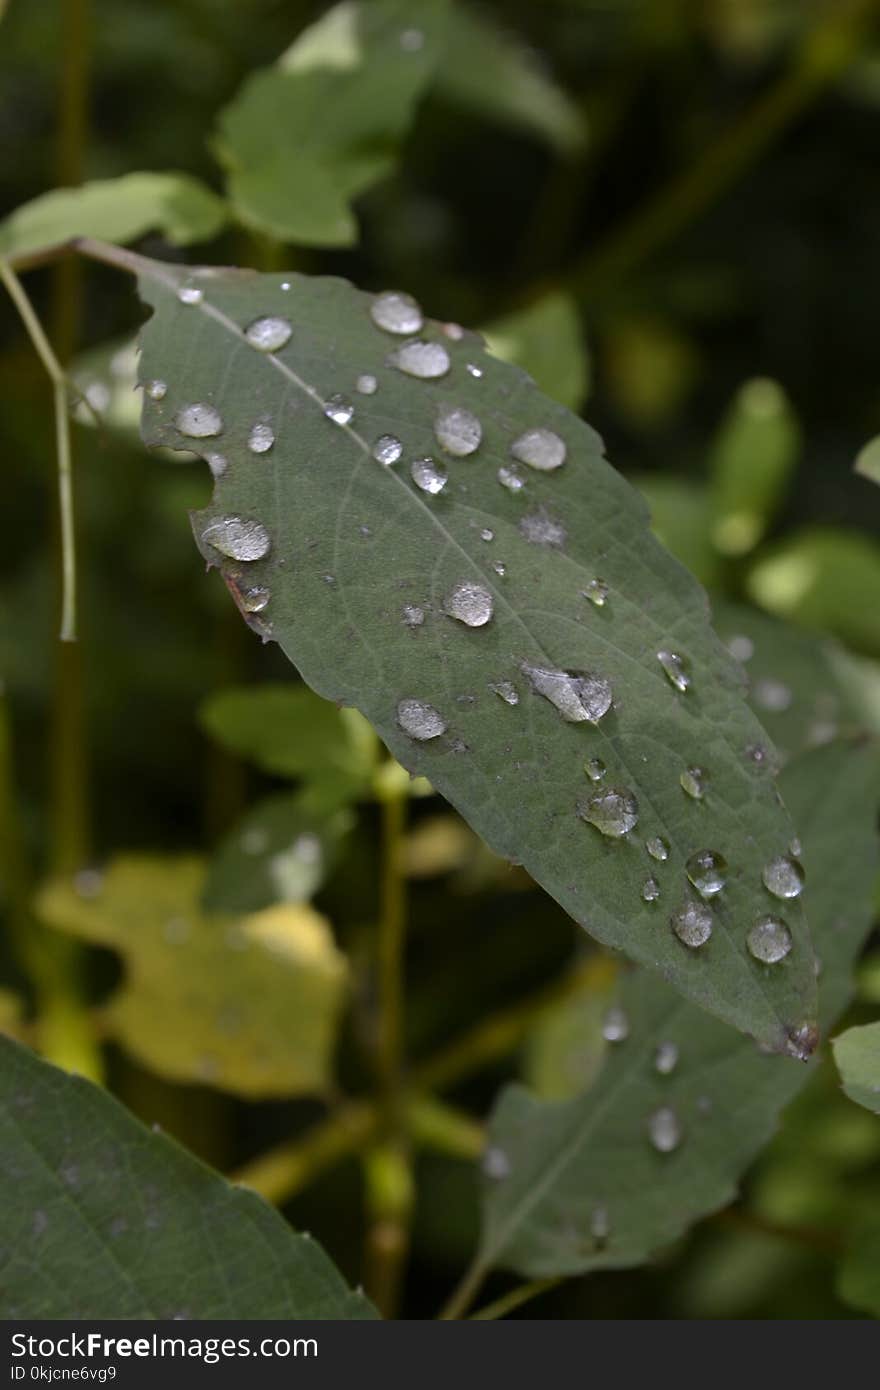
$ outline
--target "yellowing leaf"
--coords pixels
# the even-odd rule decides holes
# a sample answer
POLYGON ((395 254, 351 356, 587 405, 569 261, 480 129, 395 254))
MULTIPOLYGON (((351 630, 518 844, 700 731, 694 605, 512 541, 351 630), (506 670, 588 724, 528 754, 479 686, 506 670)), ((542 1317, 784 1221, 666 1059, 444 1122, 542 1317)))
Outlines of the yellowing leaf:
POLYGON ((347 986, 347 964, 334 945, 328 921, 305 904, 281 904, 244 917, 203 915, 199 907, 205 871, 200 859, 127 856, 113 860, 95 897, 82 898, 65 882, 50 883, 39 896, 38 908, 51 926, 118 951, 125 961, 125 978, 104 1009, 106 1031, 143 1064, 173 1081, 206 1083, 250 1098, 319 1092, 328 1084, 336 1024, 347 986))

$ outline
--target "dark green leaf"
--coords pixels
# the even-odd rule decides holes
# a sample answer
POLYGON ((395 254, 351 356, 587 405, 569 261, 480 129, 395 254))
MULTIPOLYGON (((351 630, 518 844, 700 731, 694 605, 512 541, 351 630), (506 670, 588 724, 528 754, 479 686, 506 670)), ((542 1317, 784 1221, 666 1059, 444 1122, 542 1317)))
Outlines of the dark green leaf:
POLYGON ((862 476, 876 483, 880 483, 880 437, 875 437, 864 446, 856 458, 855 471, 862 476))
MULTIPOLYGON (((541 1103, 518 1085, 505 1090, 490 1123, 487 1174, 484 1180, 484 1226, 478 1262, 485 1269, 501 1264, 530 1277, 581 1272, 593 1268, 634 1265, 683 1233, 692 1222, 732 1200, 742 1173, 776 1128, 781 1110, 813 1072, 790 1060, 763 1055, 747 1040, 683 1000, 658 981, 640 971, 624 982, 619 1001, 629 1025, 629 1036, 611 1046, 599 1080, 584 1096, 557 1104, 541 1103), (680 1142, 668 1152, 657 1151, 648 1137, 651 1118, 669 1109, 680 1130, 680 1142), (679 1051, 672 1071, 657 1070, 658 1048, 671 1042, 679 1051)), ((835 744, 807 753, 788 766, 780 780, 801 832, 811 923, 822 963, 822 1021, 828 1027, 851 993, 851 967, 872 921, 872 890, 876 866, 876 811, 880 786, 880 755, 875 747, 835 744)), ((766 974, 788 968, 785 961, 764 967, 766 974)))
POLYGON ((849 1029, 833 1040, 834 1058, 840 1073, 843 1089, 848 1098, 880 1115, 880 1022, 849 1029))
POLYGON ((837 1291, 844 1302, 880 1318, 880 1221, 874 1216, 858 1226, 838 1272, 837 1291))
POLYGON ((255 1194, 235 1188, 168 1139, 148 1131, 106 1093, 90 1083, 51 1067, 17 1044, 0 1037, 0 1171, 7 1194, 0 1229, 3 1273, 0 1285, 0 1315, 5 1318, 259 1319, 264 1318, 365 1319, 376 1315, 362 1295, 351 1293, 317 1242, 295 1232, 255 1194))
POLYGON ((754 562, 747 579, 749 593, 756 603, 770 612, 814 628, 825 629, 860 650, 880 655, 880 606, 865 599, 880 591, 880 544, 872 537, 849 530, 826 527, 814 527, 797 532, 767 551, 754 562))
POLYGON ((497 853, 519 860, 590 933, 663 973, 676 987, 774 1049, 800 1048, 811 1031, 815 994, 812 954, 799 904, 787 913, 797 944, 788 968, 768 979, 746 949, 747 927, 772 904, 761 881, 764 864, 785 851, 794 831, 776 796, 765 734, 743 702, 740 671, 710 630, 703 591, 647 533, 641 500, 603 460, 597 435, 562 407, 547 400, 519 370, 489 357, 478 340, 428 324, 425 337, 447 370, 436 380, 415 379, 394 365, 401 340, 375 326, 371 299, 338 280, 178 269, 143 261, 142 292, 157 311, 143 334, 142 379, 168 383, 160 401, 145 393, 144 437, 149 444, 222 451, 225 462, 211 507, 192 518, 200 548, 248 609, 249 596, 270 597, 251 625, 277 640, 311 686, 326 698, 358 705, 404 767, 428 777, 497 853), (691 950, 673 932, 670 918, 689 898, 684 861, 703 848, 721 851, 733 868, 706 949, 691 950), (568 722, 539 690, 543 671, 600 673, 613 689, 613 705, 598 722, 568 722), (564 441, 568 462, 552 473, 517 464, 520 491, 503 486, 515 440, 539 428, 564 441), (638 800, 637 832, 620 837, 604 835, 577 812, 608 787, 638 800), (483 440, 471 458, 445 455, 435 432, 439 413, 453 407, 480 417, 483 440), (254 350, 242 330, 265 314, 291 321, 291 337, 274 355, 254 350), (460 585, 476 585, 479 604, 491 600, 495 618, 473 628, 447 614, 460 585), (659 834, 671 843, 668 861, 658 869, 663 905, 644 902, 640 891, 653 866, 644 841, 659 834), (440 495, 427 494, 411 477, 411 464, 431 456, 450 478, 440 495), (665 650, 679 652, 694 680, 685 693, 675 688, 657 656, 665 650), (400 437, 400 462, 386 467, 371 455, 380 437, 400 437), (439 710, 414 738, 405 701, 422 702, 439 710), (707 770, 705 796, 695 800, 680 781, 693 765, 707 770), (200 304, 182 304, 176 291, 183 280, 205 294, 200 304), (271 448, 255 454, 247 444, 255 426, 268 431, 271 448), (608 767, 602 783, 591 782, 583 768, 596 757, 608 767), (195 427, 221 431, 194 441, 187 409, 197 406, 195 427), (492 688, 509 681, 519 700, 512 706, 492 688), (378 383, 371 395, 355 389, 363 373, 378 383))

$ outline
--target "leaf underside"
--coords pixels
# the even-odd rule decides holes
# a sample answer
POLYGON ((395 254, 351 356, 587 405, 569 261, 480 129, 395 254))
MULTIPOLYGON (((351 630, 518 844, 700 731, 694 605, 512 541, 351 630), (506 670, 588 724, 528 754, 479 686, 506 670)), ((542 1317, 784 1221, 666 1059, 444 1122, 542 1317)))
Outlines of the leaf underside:
POLYGON ((149 1132, 102 1089, 48 1065, 21 1046, 0 1037, 0 1176, 15 1199, 5 1202, 0 1237, 0 1315, 4 1318, 96 1318, 173 1319, 273 1318, 364 1319, 376 1316, 366 1298, 351 1292, 317 1243, 295 1232, 256 1194, 235 1188, 167 1138, 149 1132))
POLYGON ((742 696, 742 673, 710 629, 705 595, 690 575, 647 533, 644 503, 604 460, 597 434, 563 407, 544 397, 522 371, 489 356, 479 338, 428 322, 421 336, 447 350, 451 369, 436 380, 413 379, 390 362, 403 341, 373 324, 369 297, 341 280, 174 267, 141 261, 140 293, 156 312, 143 331, 140 381, 167 384, 161 400, 145 395, 142 429, 145 442, 224 456, 211 507, 192 518, 196 537, 207 563, 220 566, 234 594, 262 586, 272 597, 250 624, 278 643, 319 695, 361 709, 403 766, 428 778, 497 853, 520 862, 593 936, 663 974, 678 990, 777 1051, 811 1030, 815 1011, 815 965, 800 904, 784 904, 795 946, 783 967, 768 971, 748 954, 745 935, 756 918, 778 906, 762 886, 761 867, 788 847, 794 830, 774 788, 772 748, 742 696), (612 683, 615 703, 598 725, 566 722, 523 676, 523 665, 599 673, 612 683), (713 902, 714 934, 698 951, 684 946, 670 929, 670 914, 693 896, 683 869, 689 856, 706 848, 722 853, 730 866, 728 886, 713 902), (586 760, 599 757, 608 769, 601 787, 625 787, 638 801, 638 825, 624 838, 607 838, 578 816, 578 804, 598 789, 583 772, 586 760), (519 466, 526 485, 515 494, 497 480, 517 436, 536 427, 553 430, 567 445, 567 461, 552 474, 519 466), (268 555, 248 563, 224 559, 204 535, 211 523, 231 516, 262 523, 272 541, 268 555), (445 456, 433 428, 440 407, 465 407, 482 423, 482 443, 469 458, 445 456), (474 582, 492 592, 495 615, 486 626, 469 629, 443 612, 452 587, 474 582), (399 700, 427 701, 441 712, 447 730, 429 741, 414 741, 398 724, 399 700), (284 315, 292 325, 291 339, 275 354, 260 353, 242 335, 247 324, 264 315, 284 315), (207 403, 222 416, 221 434, 194 441, 174 424, 178 410, 193 403, 207 403), (450 480, 442 493, 428 496, 411 481, 409 464, 428 455, 445 464, 450 480), (668 680, 656 656, 663 647, 680 652, 694 678, 683 695, 668 680), (388 468, 371 457, 374 442, 387 433, 401 440, 402 459, 388 468), (690 799, 679 776, 695 764, 708 773, 705 798, 690 799), (326 417, 323 404, 339 393, 356 408, 347 426, 326 417), (247 445, 254 424, 271 425, 275 443, 258 456, 247 445), (669 859, 659 865, 646 855, 645 839, 658 835, 670 842, 669 859), (598 608, 583 593, 596 576, 609 585, 608 601, 598 608), (204 291, 200 304, 183 304, 176 293, 182 282, 204 291), (652 872, 660 886, 659 902, 646 903, 640 889, 652 872), (511 681, 520 699, 511 707, 489 687, 511 681), (364 373, 376 377, 377 391, 360 395, 355 384, 364 373), (420 626, 403 621, 406 604, 424 611, 420 626))
MULTIPOLYGON (((679 997, 659 980, 639 970, 623 983, 619 1001, 631 1028, 627 1038, 610 1046, 598 1082, 585 1094, 561 1103, 541 1102, 519 1085, 504 1091, 490 1121, 489 1154, 502 1154, 504 1179, 483 1178, 483 1229, 478 1263, 485 1269, 500 1265, 530 1277, 577 1273, 596 1268, 633 1266, 682 1235, 695 1221, 731 1201, 742 1173, 774 1132, 782 1110, 814 1071, 790 1059, 763 1055, 754 1044, 679 997), (671 1152, 658 1152, 649 1140, 649 1119, 664 1107, 672 1110, 681 1129, 680 1144, 671 1152), (663 1044, 676 1046, 679 1058, 671 1071, 657 1070, 657 1051, 663 1044)), ((878 749, 840 742, 804 754, 782 772, 781 786, 798 820, 810 882, 808 908, 822 968, 820 994, 823 1027, 829 1027, 851 995, 851 968, 872 923, 872 894, 877 862, 876 811, 880 781, 878 749)))

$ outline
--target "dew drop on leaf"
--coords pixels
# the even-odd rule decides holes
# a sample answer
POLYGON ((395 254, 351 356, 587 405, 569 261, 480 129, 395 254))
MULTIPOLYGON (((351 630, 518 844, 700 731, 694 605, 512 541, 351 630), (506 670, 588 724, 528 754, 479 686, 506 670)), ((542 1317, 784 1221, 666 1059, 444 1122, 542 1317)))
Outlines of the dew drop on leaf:
POLYGON ((446 731, 446 723, 439 711, 431 704, 415 699, 404 699, 399 702, 397 708, 397 719, 401 729, 411 737, 423 741, 438 737, 446 731))
POLYGON ((444 601, 444 612, 469 627, 481 627, 488 623, 492 617, 494 608, 493 599, 490 591, 481 585, 473 582, 464 582, 454 586, 444 601))
POLYGON ((177 298, 183 304, 189 306, 194 306, 202 303, 204 296, 203 290, 197 287, 189 286, 181 286, 177 291, 177 298))
POLYGON ((424 322, 422 310, 416 300, 408 294, 394 291, 386 291, 376 296, 370 307, 370 314, 374 323, 383 330, 394 334, 407 335, 420 331, 424 322))
POLYGON ((202 539, 221 553, 233 559, 249 562, 261 559, 268 553, 271 543, 268 533, 260 522, 234 515, 220 517, 210 522, 202 532, 202 539))
POLYGON ((645 843, 645 847, 648 854, 657 861, 663 862, 667 860, 669 856, 669 848, 666 842, 659 836, 649 838, 645 843))
POLYGON ((531 544, 555 547, 560 547, 564 545, 566 538, 566 531, 563 525, 552 517, 542 508, 522 517, 519 524, 520 534, 531 544))
POLYGON ((496 561, 492 563, 492 568, 499 577, 504 577, 506 574, 506 564, 502 561, 496 561))
POLYGON ((470 376, 476 379, 480 379, 483 375, 483 371, 480 367, 473 363, 466 363, 466 370, 470 376))
POLYGON ((436 437, 442 448, 452 455, 463 457, 474 453, 480 445, 482 437, 482 427, 478 417, 468 410, 458 407, 441 406, 437 414, 434 428, 436 437))
POLYGON ((272 353, 281 349, 289 340, 292 334, 292 327, 288 319, 278 316, 265 316, 256 319, 250 323, 245 331, 245 337, 252 346, 263 352, 272 353))
POLYGON ((485 1151, 482 1162, 482 1171, 487 1178, 496 1181, 500 1181, 508 1177, 511 1171, 510 1161, 505 1151, 496 1146, 490 1146, 485 1151))
POLYGON ((752 957, 765 964, 777 964, 788 955, 792 947, 791 933, 783 920, 770 914, 759 918, 748 932, 747 945, 752 957))
POLYGON ((397 462, 403 453, 403 445, 397 437, 389 434, 384 434, 377 439, 372 450, 372 457, 381 464, 389 466, 397 462))
POLYGON ((602 1035, 605 1041, 612 1043, 624 1041, 629 1035, 630 1029, 629 1020, 624 1010, 618 1006, 612 1006, 605 1014, 602 1024, 602 1035))
POLYGON ((670 1153, 679 1147, 682 1137, 681 1127, 676 1113, 671 1107, 665 1106, 653 1111, 648 1121, 648 1131, 651 1144, 659 1153, 670 1153))
POLYGON ((266 586, 256 585, 252 586, 239 588, 239 602, 246 613, 261 613, 267 606, 271 596, 270 591, 266 586))
POLYGON ((580 816, 607 837, 618 838, 625 835, 634 828, 638 821, 638 803, 632 792, 624 788, 609 788, 596 793, 578 807, 580 816))
POLYGON ((592 1208, 590 1216, 590 1232, 594 1240, 598 1243, 604 1243, 609 1238, 611 1231, 610 1219, 607 1207, 603 1204, 598 1204, 592 1208))
POLYGON ((417 627, 423 625, 425 620, 425 613, 423 608, 417 605, 405 604, 402 611, 404 624, 409 627, 417 627))
POLYGON ((654 1056, 654 1068, 660 1075, 669 1075, 675 1070, 679 1057, 679 1048, 673 1041, 663 1041, 657 1046, 654 1056))
POLYGON ((404 345, 393 354, 391 360, 392 364, 405 374, 421 379, 433 379, 441 377, 448 372, 451 364, 448 352, 442 344, 420 340, 415 340, 404 345))
POLYGON ((707 776, 703 768, 692 766, 683 771, 680 775, 680 785, 687 795, 696 800, 701 800, 705 794, 707 776))
POLYGON ((263 421, 254 424, 248 436, 248 449, 255 454, 264 454, 272 448, 275 442, 275 435, 271 426, 263 421))
POLYGON ((549 700, 567 722, 585 722, 598 723, 611 707, 613 694, 610 682, 599 674, 588 672, 572 672, 539 667, 523 663, 521 668, 527 677, 536 693, 549 700))
POLYGON ((208 464, 210 470, 215 479, 219 478, 226 472, 228 464, 227 459, 224 455, 220 453, 210 452, 205 455, 205 460, 208 464))
POLYGON ((510 448, 511 455, 517 460, 539 471, 552 471, 558 468, 564 463, 566 456, 566 444, 555 432, 539 427, 527 430, 514 441, 510 448))
POLYGON ((703 946, 709 939, 712 933, 713 923, 711 911, 704 904, 692 901, 688 901, 671 916, 670 924, 676 936, 687 946, 693 949, 703 946))
POLYGON ((411 476, 416 485, 424 492, 433 495, 438 495, 447 486, 448 476, 444 467, 437 464, 430 456, 413 461, 410 470, 411 476))
POLYGON ((587 598, 594 606, 602 608, 606 603, 609 593, 609 586, 604 580, 598 577, 594 577, 588 583, 583 592, 583 596, 587 598))
POLYGON ((644 901, 649 903, 657 901, 660 896, 660 886, 655 877, 651 876, 644 883, 641 891, 641 895, 644 901))
POLYGON ((606 774, 607 769, 605 764, 600 758, 591 758, 585 765, 585 772, 592 782, 599 782, 606 774))
POLYGON ((324 414, 328 419, 341 426, 348 425, 354 416, 354 407, 348 399, 340 394, 335 394, 326 401, 323 408, 324 414))
POLYGON ((691 687, 691 678, 686 669, 683 658, 675 652, 665 649, 660 649, 657 653, 657 659, 670 682, 676 689, 683 693, 691 687))
POLYGON ((505 680, 500 682, 492 683, 488 687, 490 691, 498 696, 506 703, 511 706, 516 706, 519 702, 519 695, 513 683, 505 680))
POLYGON ((803 890, 805 879, 803 867, 796 859, 786 856, 779 856, 770 860, 762 869, 762 879, 765 886, 773 895, 781 899, 790 899, 798 897, 803 890))
POLYGON ((714 850, 701 850, 690 856, 686 864, 687 875, 691 882, 703 896, 712 896, 722 891, 726 884, 728 867, 724 856, 714 850))
POLYGON ((197 402, 182 407, 175 415, 174 422, 178 430, 187 437, 196 438, 205 438, 219 435, 223 429, 222 417, 215 407, 207 403, 197 402))
POLYGON ((147 396, 154 401, 159 401, 163 399, 167 392, 167 384, 161 380, 157 379, 151 381, 146 384, 145 389, 147 396))
POLYGON ((490 528, 482 528, 480 531, 480 537, 484 542, 489 543, 493 541, 495 537, 494 531, 490 528))
POLYGON ((360 394, 369 395, 376 393, 378 385, 377 378, 371 374, 362 374, 357 378, 356 385, 356 389, 360 394))
POLYGON ((521 474, 515 467, 503 465, 498 469, 497 475, 498 481, 510 492, 516 493, 522 490, 525 485, 525 480, 521 474))

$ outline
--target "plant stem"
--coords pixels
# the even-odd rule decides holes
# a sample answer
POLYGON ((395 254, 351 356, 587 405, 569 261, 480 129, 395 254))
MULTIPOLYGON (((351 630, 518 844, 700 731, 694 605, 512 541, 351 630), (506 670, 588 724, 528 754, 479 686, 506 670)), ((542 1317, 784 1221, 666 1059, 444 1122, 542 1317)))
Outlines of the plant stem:
POLYGON ((489 1271, 477 1257, 468 1269, 438 1316, 440 1320, 458 1320, 463 1318, 475 1300, 489 1271))
POLYGON ((556 1287, 564 1281, 560 1275, 536 1280, 519 1285, 470 1316, 472 1320, 497 1320, 536 1297, 556 1287))
POLYGON ((364 1147, 375 1135, 379 1127, 380 1118, 378 1107, 367 1101, 348 1103, 335 1114, 306 1134, 304 1138, 283 1143, 254 1159, 232 1175, 230 1181, 255 1190, 274 1205, 281 1205, 320 1173, 342 1159, 364 1147))
POLYGON ((378 936, 378 970, 379 1026, 378 1052, 380 1071, 387 1100, 393 1104, 399 1087, 403 1047, 403 1007, 405 964, 406 910, 406 883, 404 869, 404 841, 408 800, 408 776, 395 765, 390 776, 382 777, 379 788, 382 822, 382 871, 378 936))

